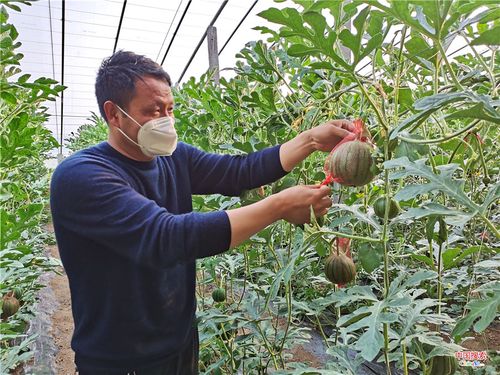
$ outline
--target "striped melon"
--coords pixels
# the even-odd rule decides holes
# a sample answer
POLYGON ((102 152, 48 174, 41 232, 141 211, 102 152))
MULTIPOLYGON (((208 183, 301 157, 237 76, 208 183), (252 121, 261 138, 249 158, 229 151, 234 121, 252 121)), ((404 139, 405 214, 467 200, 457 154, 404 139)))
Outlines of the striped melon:
POLYGON ((352 259, 342 253, 339 254, 333 253, 326 259, 325 268, 325 275, 332 283, 344 285, 354 280, 356 273, 356 267, 352 259))
POLYGON ((356 186, 362 186, 367 184, 373 179, 374 175, 371 169, 373 164, 372 153, 373 149, 369 143, 358 140, 353 140, 339 145, 331 155, 331 159, 326 163, 330 173, 336 181, 343 185, 356 186))
POLYGON ((212 293, 212 297, 215 302, 224 302, 226 299, 226 294, 224 289, 220 288, 215 288, 212 293))
POLYGON ((1 317, 2 319, 6 319, 11 316, 15 314, 19 309, 20 308, 20 304, 18 300, 12 295, 8 294, 2 297, 2 312, 1 317))
POLYGON ((436 356, 431 358, 429 366, 429 370, 428 375, 451 375, 456 373, 457 367, 457 362, 455 358, 451 356, 436 356))

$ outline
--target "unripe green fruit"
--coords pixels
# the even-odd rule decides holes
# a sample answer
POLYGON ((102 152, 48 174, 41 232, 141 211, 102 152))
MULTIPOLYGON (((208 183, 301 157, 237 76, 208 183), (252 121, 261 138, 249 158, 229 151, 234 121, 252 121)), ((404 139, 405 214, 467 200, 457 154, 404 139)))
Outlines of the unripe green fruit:
MULTIPOLYGON (((386 198, 384 197, 379 197, 374 203, 373 207, 376 215, 381 218, 383 219, 385 214, 386 206, 386 198)), ((401 210, 399 205, 397 201, 390 199, 390 206, 388 216, 389 220, 395 217, 399 214, 401 210)))
POLYGON ((358 140, 353 140, 342 144, 333 152, 330 158, 326 163, 332 176, 342 185, 355 186, 362 186, 367 184, 373 179, 374 175, 372 168, 374 162, 372 156, 373 147, 366 142, 358 140))
POLYGON ((333 283, 338 284, 346 284, 354 280, 356 275, 356 267, 352 259, 341 253, 338 256, 336 253, 332 253, 326 260, 325 267, 325 274, 328 279, 333 283))
POLYGON ((429 365, 429 370, 428 375, 452 375, 456 373, 457 367, 457 362, 455 358, 451 356, 436 356, 431 358, 429 365))
POLYGON ((224 289, 220 288, 216 288, 212 293, 212 297, 215 302, 224 302, 226 299, 226 294, 224 289))

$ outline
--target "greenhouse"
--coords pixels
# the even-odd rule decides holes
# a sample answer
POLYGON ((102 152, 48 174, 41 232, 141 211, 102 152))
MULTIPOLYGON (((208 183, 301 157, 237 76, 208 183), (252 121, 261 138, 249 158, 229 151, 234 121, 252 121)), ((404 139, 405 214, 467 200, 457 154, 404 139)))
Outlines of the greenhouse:
POLYGON ((500 367, 500 97, 500 7, 497 0, 0 0, 1 87, 0 94, 0 246, 0 374, 113 375, 233 374, 408 375, 497 374, 500 367))

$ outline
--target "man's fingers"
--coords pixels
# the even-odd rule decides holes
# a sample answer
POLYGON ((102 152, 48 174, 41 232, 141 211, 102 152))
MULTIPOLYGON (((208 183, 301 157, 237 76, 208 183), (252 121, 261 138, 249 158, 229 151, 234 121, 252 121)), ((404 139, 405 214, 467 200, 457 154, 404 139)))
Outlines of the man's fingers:
POLYGON ((330 207, 332 204, 332 200, 330 196, 326 196, 321 199, 322 204, 323 204, 328 207, 330 207))
POLYGON ((339 129, 343 129, 352 132, 355 130, 355 126, 354 125, 351 121, 344 119, 341 119, 337 120, 331 120, 326 123, 328 123, 333 125, 339 128, 339 129))
POLYGON ((323 185, 318 188, 319 193, 320 197, 322 197, 329 196, 331 193, 331 188, 325 185, 323 185))

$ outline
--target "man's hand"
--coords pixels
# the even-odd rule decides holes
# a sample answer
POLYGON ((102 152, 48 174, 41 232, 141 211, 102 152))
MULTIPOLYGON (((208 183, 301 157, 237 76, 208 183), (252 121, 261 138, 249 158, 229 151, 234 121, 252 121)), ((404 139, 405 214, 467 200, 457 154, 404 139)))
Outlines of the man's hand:
POLYGON ((278 220, 283 219, 294 224, 300 224, 309 223, 310 219, 310 207, 312 206, 315 214, 317 217, 325 215, 332 202, 329 196, 331 192, 329 187, 317 185, 299 185, 284 190, 255 203, 250 205, 226 211, 231 225, 231 241, 230 248, 235 247, 269 225, 278 220))
POLYGON ((318 150, 329 152, 345 137, 354 131, 354 126, 349 120, 332 120, 309 130, 303 132, 296 137, 282 145, 280 149, 280 158, 282 166, 285 171, 289 171, 313 152, 318 150))
POLYGON ((310 137, 312 144, 314 150, 329 152, 345 137, 354 131, 354 125, 349 120, 332 120, 309 130, 305 132, 310 137))
POLYGON ((275 199, 279 199, 279 206, 281 218, 293 224, 300 224, 309 223, 311 213, 310 208, 312 205, 316 217, 325 215, 332 204, 330 196, 332 190, 326 186, 314 185, 299 185, 284 190, 277 194, 275 199))

